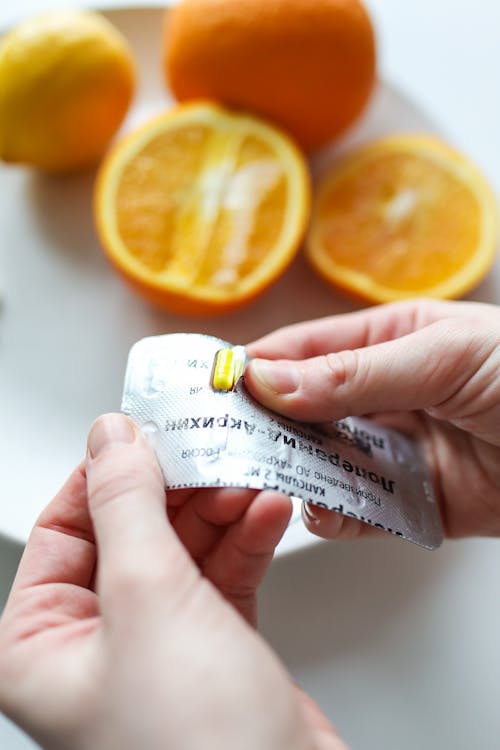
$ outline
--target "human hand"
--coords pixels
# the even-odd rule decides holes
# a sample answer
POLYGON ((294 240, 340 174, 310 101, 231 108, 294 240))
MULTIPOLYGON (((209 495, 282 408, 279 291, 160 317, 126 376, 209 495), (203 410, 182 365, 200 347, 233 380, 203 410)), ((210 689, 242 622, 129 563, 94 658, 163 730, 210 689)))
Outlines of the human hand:
POLYGON ((155 456, 142 434, 123 415, 109 415, 97 421, 90 432, 88 457, 40 517, 32 532, 0 624, 0 709, 49 750, 154 750, 161 748, 217 750, 342 750, 343 746, 315 704, 294 687, 280 662, 251 626, 255 616, 255 592, 290 517, 290 500, 276 493, 225 489, 173 492, 167 519, 164 484, 155 456))
MULTIPOLYGON (((500 536, 500 307, 478 303, 419 300, 387 305, 283 328, 247 346, 248 355, 255 358, 245 370, 245 383, 250 393, 269 409, 298 420, 310 422, 389 412, 377 418, 422 440, 434 476, 446 535, 453 538, 471 535, 500 536)), ((359 521, 308 504, 304 509, 304 520, 310 531, 326 538, 348 538, 383 533, 359 521)))

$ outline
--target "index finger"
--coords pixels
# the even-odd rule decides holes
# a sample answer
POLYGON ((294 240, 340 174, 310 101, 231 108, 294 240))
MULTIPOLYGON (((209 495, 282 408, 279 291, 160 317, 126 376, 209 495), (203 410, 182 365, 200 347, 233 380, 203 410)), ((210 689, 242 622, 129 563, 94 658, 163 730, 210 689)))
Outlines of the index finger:
POLYGON ((40 515, 28 540, 11 592, 11 598, 19 591, 28 587, 51 583, 67 583, 87 588, 92 580, 96 558, 95 545, 91 521, 88 511, 86 478, 83 464, 77 467, 55 498, 40 515))
POLYGON ((247 345, 246 350, 250 357, 273 359, 307 359, 329 353, 350 349, 357 349, 395 339, 413 332, 443 318, 486 313, 492 306, 470 302, 449 302, 438 300, 417 299, 383 305, 346 314, 295 324, 275 331, 247 345))

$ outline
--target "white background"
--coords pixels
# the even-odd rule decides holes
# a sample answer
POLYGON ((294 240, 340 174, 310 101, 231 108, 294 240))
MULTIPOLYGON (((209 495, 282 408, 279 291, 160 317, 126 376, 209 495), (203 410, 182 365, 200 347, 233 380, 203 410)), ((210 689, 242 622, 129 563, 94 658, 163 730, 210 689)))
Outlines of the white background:
MULTIPOLYGON (((354 750, 416 750, 469 749, 496 750, 500 744, 500 713, 498 709, 500 678, 500 602, 499 591, 500 549, 498 541, 477 540, 449 543, 433 554, 388 537, 376 542, 323 544, 275 562, 264 585, 261 600, 261 629, 283 658, 297 680, 317 699, 354 750)), ((495 0, 420 0, 417 4, 395 0, 366 0, 378 32, 381 76, 417 105, 448 140, 470 155, 488 176, 500 195, 500 4, 495 0)), ((21 0, 0 6, 0 23, 9 23, 36 10, 76 3, 44 0, 21 0)), ((0 539, 0 600, 5 599, 21 549, 19 545, 0 539)), ((0 717, 0 750, 26 750, 32 743, 0 717)), ((499 264, 473 297, 500 303, 499 264)), ((2 497, 2 513, 8 512, 8 498, 2 497)), ((2 467, 9 458, 2 454, 2 467)))

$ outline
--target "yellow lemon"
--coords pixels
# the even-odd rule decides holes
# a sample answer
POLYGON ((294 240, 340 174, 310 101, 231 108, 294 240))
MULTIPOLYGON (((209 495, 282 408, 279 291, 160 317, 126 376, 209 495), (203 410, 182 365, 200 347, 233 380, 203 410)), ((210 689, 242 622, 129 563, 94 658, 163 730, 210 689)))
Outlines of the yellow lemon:
POLYGON ((101 15, 91 12, 73 10, 50 12, 30 18, 13 29, 4 37, 0 45, 0 158, 7 162, 21 163, 48 171, 69 171, 87 166, 97 159, 119 127, 128 109, 134 91, 135 73, 133 57, 125 38, 101 15))

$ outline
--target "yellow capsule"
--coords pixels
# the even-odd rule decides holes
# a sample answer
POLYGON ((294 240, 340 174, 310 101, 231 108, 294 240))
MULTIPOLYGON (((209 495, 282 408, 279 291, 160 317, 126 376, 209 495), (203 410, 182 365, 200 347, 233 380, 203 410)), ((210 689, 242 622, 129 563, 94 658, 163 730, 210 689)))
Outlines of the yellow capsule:
POLYGON ((225 348, 218 351, 215 358, 211 383, 214 389, 224 391, 229 391, 235 389, 237 384, 243 373, 247 359, 245 347, 239 345, 231 348, 225 348))
POLYGON ((234 354, 232 348, 226 348, 220 350, 217 354, 213 373, 212 382, 213 387, 217 390, 228 391, 232 389, 234 384, 234 354))

